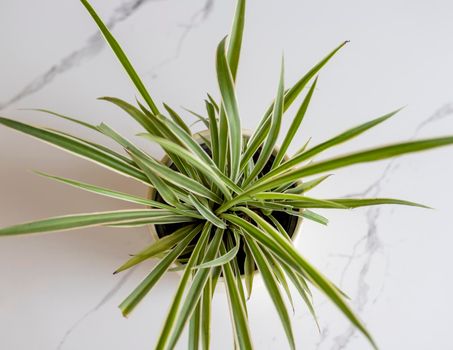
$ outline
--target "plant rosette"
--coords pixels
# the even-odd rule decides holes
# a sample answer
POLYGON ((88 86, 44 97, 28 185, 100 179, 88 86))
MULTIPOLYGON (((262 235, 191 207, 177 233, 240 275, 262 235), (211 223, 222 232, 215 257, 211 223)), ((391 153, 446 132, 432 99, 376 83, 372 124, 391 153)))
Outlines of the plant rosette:
MULTIPOLYGON (((300 234, 301 227, 303 220, 302 216, 294 216, 281 212, 273 215, 275 218, 288 234, 295 245, 300 234)), ((185 224, 150 224, 149 229, 153 241, 157 241, 162 238, 181 228, 185 224)), ((192 135, 193 139, 198 142, 203 149, 210 155, 209 148, 206 144, 210 139, 210 130, 208 129, 196 133, 192 135)), ((155 200, 164 203, 163 199, 159 195, 155 188, 150 188, 146 196, 151 200, 155 200)), ((280 151, 278 146, 275 145, 270 159, 264 169, 272 167, 272 162, 280 151)), ((239 255, 239 265, 242 266, 245 261, 245 255, 244 246, 237 252, 236 259, 239 255)), ((174 266, 171 270, 181 274, 185 266, 176 259, 174 266)), ((243 142, 247 142, 253 134, 251 130, 242 129, 243 142)), ((166 153, 159 162, 168 166, 172 166, 172 160, 166 153)), ((262 285, 261 279, 254 279, 254 286, 262 285)), ((259 271, 255 265, 254 270, 254 275, 259 277, 259 271)), ((282 160, 286 161, 290 159, 289 155, 285 154, 282 160)), ((294 182, 294 188, 298 185, 302 185, 302 181, 294 182)), ((245 278, 244 272, 241 268, 241 279, 245 278)), ((220 277, 218 281, 223 282, 223 277, 220 277)), ((299 209, 302 215, 303 208, 299 209)), ((266 214, 261 216, 266 219, 266 214)))
POLYGON ((247 300, 251 295, 256 269, 279 317, 290 348, 296 349, 288 303, 292 304, 291 283, 317 323, 310 288, 316 288, 377 348, 372 336, 350 307, 347 295, 317 269, 295 248, 291 225, 284 226, 290 216, 297 235, 302 218, 326 225, 328 221, 318 210, 338 210, 385 204, 427 207, 410 201, 390 198, 316 198, 306 194, 327 179, 332 171, 357 164, 376 161, 453 144, 453 136, 449 136, 396 143, 319 160, 321 153, 354 138, 390 119, 399 109, 383 115, 345 131, 313 147, 308 141, 291 156, 286 156, 303 121, 315 91, 321 69, 346 45, 344 41, 289 87, 285 85, 283 61, 274 101, 270 104, 253 133, 243 133, 236 95, 236 83, 245 19, 246 0, 238 0, 230 35, 222 40, 217 47, 215 64, 220 95, 217 99, 207 94, 204 113, 193 113, 207 128, 209 132, 194 135, 183 117, 168 105, 157 105, 120 45, 87 0, 81 0, 139 93, 136 106, 116 97, 100 98, 117 106, 140 125, 143 130, 139 136, 159 145, 169 157, 160 161, 104 123, 97 125, 43 109, 39 111, 85 127, 121 146, 124 152, 120 153, 99 143, 58 130, 38 127, 0 116, 0 124, 38 139, 143 184, 154 192, 148 197, 142 197, 64 177, 39 173, 48 178, 92 193, 136 204, 138 209, 76 214, 39 220, 0 229, 0 237, 60 231, 99 226, 118 228, 155 226, 157 232, 165 227, 153 243, 128 258, 114 273, 119 273, 154 257, 159 261, 119 306, 123 315, 128 316, 168 271, 175 269, 180 271, 179 283, 155 346, 157 350, 174 349, 187 324, 189 328, 188 349, 210 349, 211 302, 220 278, 228 300, 235 347, 242 350, 254 349, 249 327, 247 300), (277 148, 283 116, 301 94, 306 91, 281 143, 277 148))

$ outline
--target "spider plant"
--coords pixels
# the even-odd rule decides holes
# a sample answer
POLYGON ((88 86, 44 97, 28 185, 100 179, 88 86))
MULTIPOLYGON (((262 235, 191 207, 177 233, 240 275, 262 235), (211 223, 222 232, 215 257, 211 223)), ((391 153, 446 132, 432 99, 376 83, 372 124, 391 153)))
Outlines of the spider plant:
POLYGON ((206 125, 207 132, 194 135, 182 117, 167 104, 158 107, 122 49, 88 1, 81 0, 132 81, 141 97, 135 106, 118 98, 104 97, 100 99, 118 106, 144 129, 137 135, 161 146, 168 156, 162 161, 155 160, 145 149, 139 147, 106 124, 96 125, 47 110, 41 111, 93 130, 118 143, 126 152, 121 154, 94 142, 60 131, 28 125, 12 119, 0 118, 0 123, 144 184, 152 192, 151 196, 139 197, 115 190, 43 173, 38 174, 56 181, 104 196, 137 204, 140 209, 79 214, 50 218, 0 229, 1 237, 100 226, 122 228, 152 225, 158 234, 154 242, 128 259, 115 273, 122 272, 148 259, 159 258, 158 263, 120 306, 123 315, 128 316, 168 270, 180 270, 181 278, 161 333, 156 343, 155 349, 173 349, 185 327, 189 323, 189 349, 210 348, 210 326, 212 297, 217 286, 224 285, 229 304, 235 347, 242 349, 253 349, 248 323, 247 299, 251 297, 253 282, 258 272, 279 316, 291 350, 296 347, 287 304, 292 302, 289 282, 293 284, 316 321, 310 288, 318 288, 376 348, 375 341, 348 304, 347 295, 311 264, 294 246, 293 239, 302 218, 326 224, 328 219, 316 213, 316 209, 347 209, 374 205, 391 204, 425 207, 417 203, 391 198, 316 198, 308 196, 309 191, 327 179, 327 172, 360 163, 375 161, 452 144, 453 136, 398 143, 364 150, 323 160, 312 161, 324 151, 347 141, 384 122, 396 114, 397 110, 350 129, 315 146, 305 145, 290 158, 286 154, 304 118, 316 87, 318 73, 346 43, 339 45, 290 87, 285 86, 283 63, 274 101, 268 108, 255 131, 249 135, 243 134, 235 89, 244 25, 246 0, 238 0, 231 34, 219 42, 216 54, 216 69, 220 96, 217 100, 208 94, 205 101, 206 112, 196 116, 206 125), (277 143, 284 114, 304 90, 306 93, 278 149, 277 143))

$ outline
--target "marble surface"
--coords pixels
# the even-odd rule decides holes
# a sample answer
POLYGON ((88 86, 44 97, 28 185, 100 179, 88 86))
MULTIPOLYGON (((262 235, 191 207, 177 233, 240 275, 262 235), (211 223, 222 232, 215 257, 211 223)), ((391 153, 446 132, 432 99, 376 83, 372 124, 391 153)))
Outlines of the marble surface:
MULTIPOLYGON (((395 119, 325 156, 396 140, 453 133, 453 47, 451 43, 453 2, 446 0, 421 1, 385 0, 376 3, 356 0, 333 1, 262 0, 249 2, 243 56, 239 73, 238 92, 244 128, 254 128, 276 89, 280 57, 284 51, 289 85, 314 63, 346 38, 352 41, 321 74, 309 114, 292 150, 312 136, 315 143, 355 125, 401 106, 408 105, 395 119)), ((324 212, 331 220, 328 227, 304 223, 298 249, 352 297, 352 304, 383 349, 451 349, 451 329, 453 322, 452 239, 451 210, 453 148, 340 170, 313 194, 319 196, 395 196, 431 205, 435 211, 391 206, 343 212, 324 212)), ((148 262, 127 273, 115 277, 110 273, 129 256, 151 240, 145 229, 120 231, 103 228, 0 240, 0 349, 149 349, 155 341, 179 278, 175 273, 164 278, 129 319, 122 319, 117 306, 156 262, 148 262)), ((105 121, 132 136, 139 128, 119 111, 95 97, 107 95, 133 100, 136 93, 78 1, 43 1, 2 0, 0 4, 0 115, 61 128, 95 139, 99 138, 83 129, 21 108, 49 108, 94 123, 105 121)), ((214 60, 215 46, 229 30, 234 2, 215 0, 95 0, 91 1, 123 45, 156 100, 200 111, 205 92, 216 91, 214 60)), ((40 170, 141 194, 145 191, 144 187, 5 128, 0 128, 0 226, 8 225, 32 219, 75 212, 128 208, 124 203, 100 198, 40 178, 29 170, 40 170)), ((321 294, 315 294, 322 332, 318 332, 303 304, 298 300, 293 320, 297 345, 302 349, 368 349, 368 344, 321 294)), ((257 349, 285 349, 287 345, 282 329, 265 290, 257 289, 249 303, 251 326, 257 349)), ((224 292, 218 291, 213 308, 213 349, 232 349, 230 327, 224 292)), ((186 349, 186 333, 177 348, 186 349)))

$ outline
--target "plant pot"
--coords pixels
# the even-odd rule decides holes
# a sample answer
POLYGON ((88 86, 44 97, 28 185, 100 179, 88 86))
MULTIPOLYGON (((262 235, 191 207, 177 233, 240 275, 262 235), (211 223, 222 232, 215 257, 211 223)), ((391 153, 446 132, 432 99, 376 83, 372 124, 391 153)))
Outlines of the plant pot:
MULTIPOLYGON (((283 212, 273 212, 274 217, 279 221, 291 238, 294 243, 299 235, 300 228, 302 223, 302 218, 293 216, 283 212)), ((166 224, 150 225, 149 228, 153 240, 157 240, 165 236, 170 234, 185 224, 166 224)), ((209 130, 205 130, 193 135, 200 145, 204 144, 203 138, 209 138, 209 130)), ((236 257, 238 261, 241 271, 241 277, 243 277, 242 271, 245 252, 241 247, 236 257)), ((162 201, 162 199, 154 188, 150 188, 148 194, 148 198, 153 200, 162 201)), ((275 147, 271 157, 268 163, 263 170, 264 173, 268 172, 272 162, 273 158, 278 152, 279 148, 275 147)), ((161 159, 161 163, 171 167, 171 159, 166 155, 161 159)), ((244 140, 246 141, 251 137, 251 133, 247 130, 242 130, 244 140)), ((178 261, 174 264, 177 266, 181 265, 178 261)), ((259 149, 254 157, 259 156, 259 149)), ((288 155, 285 155, 284 160, 288 159, 288 155)), ((195 241, 199 238, 196 236, 195 241)), ((263 219, 267 217, 263 215, 263 219)))

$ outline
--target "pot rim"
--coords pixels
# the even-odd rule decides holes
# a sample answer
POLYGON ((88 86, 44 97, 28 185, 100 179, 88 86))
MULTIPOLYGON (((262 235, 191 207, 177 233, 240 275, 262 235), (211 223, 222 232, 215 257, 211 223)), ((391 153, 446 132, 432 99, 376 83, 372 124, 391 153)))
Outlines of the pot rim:
MULTIPOLYGON (((295 244, 299 237, 303 220, 303 217, 298 217, 294 231, 291 237, 291 241, 295 244)), ((196 133, 192 137, 200 143, 203 141, 203 137, 207 138, 206 137, 210 135, 210 130, 206 129, 196 133)), ((155 228, 155 224, 147 225, 153 240, 153 242, 160 239, 155 228)), ((242 134, 247 140, 252 136, 252 132, 248 129, 242 129, 242 134)), ((147 198, 153 199, 156 193, 155 188, 151 187, 148 190, 147 198)), ((170 160, 169 155, 165 154, 160 161, 163 164, 167 164, 170 160)), ((275 146, 272 154, 275 155, 279 151, 280 147, 275 146)), ((172 265, 174 267, 178 267, 182 265, 179 262, 175 261, 172 265)), ((255 277, 259 275, 259 271, 257 267, 254 273, 255 277)), ((288 161, 289 155, 285 154, 283 159, 288 161)), ((219 282, 223 282, 223 277, 219 277, 219 282)), ((180 274, 183 272, 178 270, 177 269, 176 273, 180 274)), ((244 279, 244 274, 241 274, 241 279, 244 279)), ((302 183, 299 179, 296 183, 302 183)), ((300 209, 301 212, 303 209, 300 209)))

